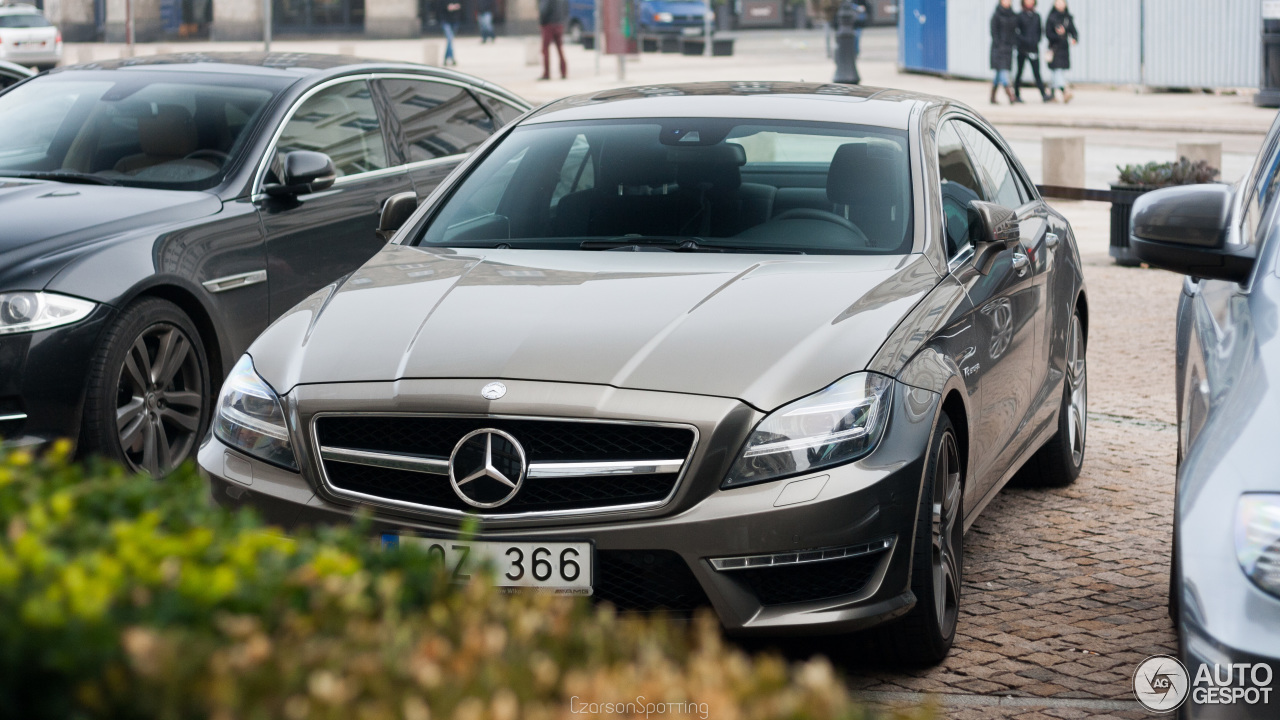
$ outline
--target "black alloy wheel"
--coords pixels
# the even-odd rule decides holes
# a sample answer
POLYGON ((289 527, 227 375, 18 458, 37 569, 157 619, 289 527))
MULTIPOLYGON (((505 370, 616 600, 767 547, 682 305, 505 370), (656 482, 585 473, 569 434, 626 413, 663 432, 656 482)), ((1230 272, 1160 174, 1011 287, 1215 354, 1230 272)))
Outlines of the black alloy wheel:
POLYGON ((210 404, 208 363, 197 330, 182 311, 167 301, 150 298, 129 307, 114 324, 93 366, 85 416, 86 451, 120 461, 133 471, 160 477, 170 472, 192 455, 207 426, 207 417, 210 404))
POLYGON ((1057 433, 1017 473, 1017 483, 1022 486, 1052 488, 1069 486, 1077 479, 1083 467, 1087 436, 1087 379, 1086 342, 1082 321, 1078 309, 1072 317, 1068 332, 1066 351, 1066 363, 1057 433))
POLYGON ((949 417, 943 413, 938 422, 931 443, 919 507, 912 560, 911 588, 917 604, 901 619, 871 631, 870 637, 879 655, 893 663, 922 666, 936 665, 944 659, 955 641, 963 579, 963 538, 964 529, 963 496, 964 466, 956 432, 949 417))

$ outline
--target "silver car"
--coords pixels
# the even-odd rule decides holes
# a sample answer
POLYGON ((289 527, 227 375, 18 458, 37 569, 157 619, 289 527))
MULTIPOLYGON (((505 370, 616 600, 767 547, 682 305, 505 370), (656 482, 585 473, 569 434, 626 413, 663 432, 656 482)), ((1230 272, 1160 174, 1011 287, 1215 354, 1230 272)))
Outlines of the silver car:
MULTIPOLYGON (((615 90, 565 99, 532 112, 494 136, 411 215, 381 254, 285 314, 257 340, 228 377, 199 460, 220 503, 254 505, 282 524, 342 521, 361 508, 371 509, 386 545, 421 544, 465 576, 476 558, 494 561, 497 583, 599 597, 626 609, 713 607, 726 629, 741 634, 837 633, 875 629, 889 657, 936 663, 954 641, 960 596, 964 529, 1020 469, 1029 482, 1063 486, 1076 478, 1084 457, 1086 402, 1085 343, 1088 315, 1078 254, 1068 222, 1044 202, 1000 136, 970 109, 946 99, 852 86, 779 83, 713 83, 615 90), (456 531, 470 517, 479 521, 479 535, 460 542, 456 531)), ((414 201, 393 197, 382 214, 386 232, 414 201)))

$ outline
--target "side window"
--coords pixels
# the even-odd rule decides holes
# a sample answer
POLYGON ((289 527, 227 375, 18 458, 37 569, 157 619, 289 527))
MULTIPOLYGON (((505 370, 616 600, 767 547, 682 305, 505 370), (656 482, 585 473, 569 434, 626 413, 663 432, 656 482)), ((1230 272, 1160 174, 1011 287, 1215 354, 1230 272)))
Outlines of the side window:
POLYGON ((952 122, 941 124, 937 138, 938 161, 941 184, 942 209, 949 256, 953 257, 972 244, 968 206, 971 201, 984 199, 984 193, 978 175, 952 122))
POLYGON ((494 132, 495 128, 489 115, 464 88, 437 82, 391 79, 382 81, 401 126, 407 145, 409 163, 468 153, 475 149, 494 132))
POLYGON ((300 106, 286 125, 277 144, 277 157, 296 150, 307 150, 325 153, 333 160, 339 176, 351 175, 388 167, 387 153, 377 113, 366 81, 360 80, 335 85, 321 91, 307 100, 300 106))
POLYGON ((955 122, 958 131, 963 138, 972 158, 984 176, 989 189, 988 200, 1014 210, 1022 205, 1026 200, 1016 174, 1010 166, 1007 158, 995 143, 976 127, 964 122, 955 122))
POLYGON ((569 194, 594 188, 595 170, 589 142, 585 135, 579 134, 575 138, 567 153, 559 174, 557 185, 551 197, 550 204, 552 208, 556 207, 562 198, 569 194))
POLYGON ((522 115, 524 111, 515 106, 487 95, 481 93, 477 93, 484 104, 497 120, 499 126, 504 126, 522 115))

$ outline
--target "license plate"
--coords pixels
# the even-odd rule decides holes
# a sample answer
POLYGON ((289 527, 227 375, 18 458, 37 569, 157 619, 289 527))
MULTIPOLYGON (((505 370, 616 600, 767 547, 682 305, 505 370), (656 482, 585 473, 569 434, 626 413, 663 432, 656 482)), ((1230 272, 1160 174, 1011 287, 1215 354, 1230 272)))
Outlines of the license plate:
POLYGON ((702 28, 698 27, 687 27, 682 29, 682 34, 688 36, 700 35, 702 32, 702 28))
POLYGON ((505 588, 527 588, 563 595, 592 595, 593 545, 589 542, 490 541, 458 540, 382 534, 383 547, 413 544, 439 556, 456 582, 464 582, 487 564, 492 569, 494 585, 505 588))

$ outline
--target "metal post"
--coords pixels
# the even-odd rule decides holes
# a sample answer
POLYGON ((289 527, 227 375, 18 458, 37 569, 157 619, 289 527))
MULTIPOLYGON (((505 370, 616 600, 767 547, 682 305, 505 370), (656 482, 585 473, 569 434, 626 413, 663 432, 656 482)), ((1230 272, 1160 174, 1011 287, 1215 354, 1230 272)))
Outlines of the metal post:
POLYGON ((837 83, 854 84, 860 84, 860 76, 856 66, 856 52, 855 25, 857 17, 857 9, 852 2, 846 1, 840 7, 837 14, 837 22, 835 56, 836 69, 833 81, 837 83))
POLYGON ((618 62, 617 67, 617 78, 619 82, 625 81, 625 75, 626 53, 621 53, 617 55, 618 62))
POLYGON ((272 39, 273 11, 273 0, 263 0, 262 12, 263 16, 263 32, 264 52, 270 52, 272 39))
POLYGON ((712 22, 711 17, 712 11, 712 0, 705 0, 706 5, 706 9, 704 13, 704 55, 708 57, 712 56, 712 22))
POLYGON ((132 0, 125 0, 126 26, 125 28, 126 42, 129 57, 133 57, 135 53, 134 17, 132 0))
POLYGON ((601 67, 601 61, 605 41, 603 29, 603 0, 596 0, 595 3, 594 28, 595 36, 594 40, 595 58, 595 69, 597 77, 600 73, 601 67))

